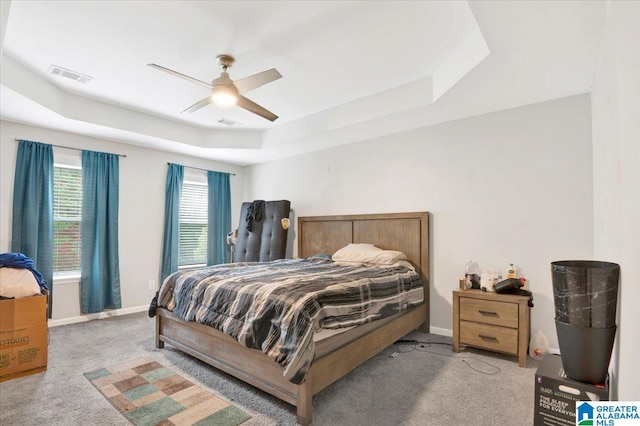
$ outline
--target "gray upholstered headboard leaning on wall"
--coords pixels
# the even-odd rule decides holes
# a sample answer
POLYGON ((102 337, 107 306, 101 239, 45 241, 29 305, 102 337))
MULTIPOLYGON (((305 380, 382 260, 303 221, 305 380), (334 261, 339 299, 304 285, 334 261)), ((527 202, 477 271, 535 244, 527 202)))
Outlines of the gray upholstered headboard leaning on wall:
POLYGON ((242 204, 233 262, 264 262, 284 258, 287 246, 288 222, 290 211, 290 201, 286 200, 272 201, 256 200, 252 202, 246 202, 242 204), (281 219, 287 219, 284 223, 281 219))

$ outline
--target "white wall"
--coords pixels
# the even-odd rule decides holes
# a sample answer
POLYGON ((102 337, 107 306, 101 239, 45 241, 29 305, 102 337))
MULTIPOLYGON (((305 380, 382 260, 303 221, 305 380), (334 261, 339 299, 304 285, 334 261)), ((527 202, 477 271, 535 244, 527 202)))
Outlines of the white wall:
MULTIPOLYGON (((0 252, 10 251, 13 184, 17 145, 13 138, 25 139, 72 147, 128 155, 120 160, 119 248, 121 283, 122 309, 145 309, 156 290, 149 289, 149 280, 159 280, 164 213, 165 189, 167 162, 173 162, 189 166, 237 174, 231 177, 232 213, 233 226, 240 214, 240 205, 244 199, 245 187, 244 168, 111 141, 2 121, 0 137, 0 252)), ((79 302, 79 283, 54 283, 53 323, 78 320, 81 316, 79 302)), ((74 153, 79 152, 54 148, 54 159, 57 152, 74 153)))
POLYGON ((452 295, 467 260, 474 259, 484 270, 505 269, 511 261, 516 263, 528 279, 535 296, 531 330, 542 330, 549 338, 551 346, 557 348, 550 262, 561 259, 592 258, 593 252, 592 148, 589 95, 582 95, 465 119, 249 167, 247 176, 248 199, 289 199, 297 217, 311 215, 425 211, 432 212, 432 258, 431 317, 432 331, 450 334, 452 327, 452 295))
POLYGON ((640 50, 640 2, 614 2, 608 4, 604 30, 601 41, 592 93, 594 170, 594 256, 599 259, 612 261, 621 264, 621 276, 619 293, 618 328, 615 348, 612 361, 612 382, 613 398, 620 400, 640 400, 640 326, 637 314, 640 300, 640 225, 640 50))

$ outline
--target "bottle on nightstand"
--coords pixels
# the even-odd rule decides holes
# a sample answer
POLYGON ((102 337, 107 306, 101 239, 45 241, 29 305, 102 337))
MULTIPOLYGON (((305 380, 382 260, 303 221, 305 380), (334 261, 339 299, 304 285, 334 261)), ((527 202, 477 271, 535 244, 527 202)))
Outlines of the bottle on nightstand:
POLYGON ((466 277, 461 277, 459 280, 459 290, 462 291, 466 291, 467 289, 467 281, 466 277))
POLYGON ((507 278, 516 278, 516 268, 514 264, 512 262, 510 265, 509 263, 509 267, 507 270, 507 278))

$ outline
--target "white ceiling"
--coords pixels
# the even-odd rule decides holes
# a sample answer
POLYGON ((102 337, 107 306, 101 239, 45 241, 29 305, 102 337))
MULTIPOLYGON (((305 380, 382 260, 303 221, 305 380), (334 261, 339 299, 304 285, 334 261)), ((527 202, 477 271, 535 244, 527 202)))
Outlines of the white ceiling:
POLYGON ((595 55, 607 5, 596 1, 571 2, 357 1, 14 1, 2 3, 2 54, 0 118, 240 164, 252 164, 458 118, 590 91, 595 55), (220 53, 232 54, 237 61, 229 71, 233 80, 275 67, 284 77, 248 93, 248 97, 280 116, 274 124, 237 107, 221 108, 211 105, 191 115, 180 112, 209 93, 205 88, 145 66, 153 62, 207 82, 221 73, 214 59, 220 53), (85 84, 47 73, 51 64, 94 77, 85 84), (221 117, 242 123, 232 127, 217 123, 221 117))

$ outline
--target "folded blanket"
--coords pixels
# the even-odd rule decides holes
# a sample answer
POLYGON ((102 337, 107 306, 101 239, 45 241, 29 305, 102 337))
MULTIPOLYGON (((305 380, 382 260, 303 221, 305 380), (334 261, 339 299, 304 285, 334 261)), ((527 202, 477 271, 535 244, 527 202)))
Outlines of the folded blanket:
POLYGON ((7 267, 23 269, 27 269, 33 274, 41 289, 42 290, 48 290, 47 284, 41 273, 36 269, 33 260, 25 255, 21 253, 2 253, 0 256, 0 267, 7 267))

